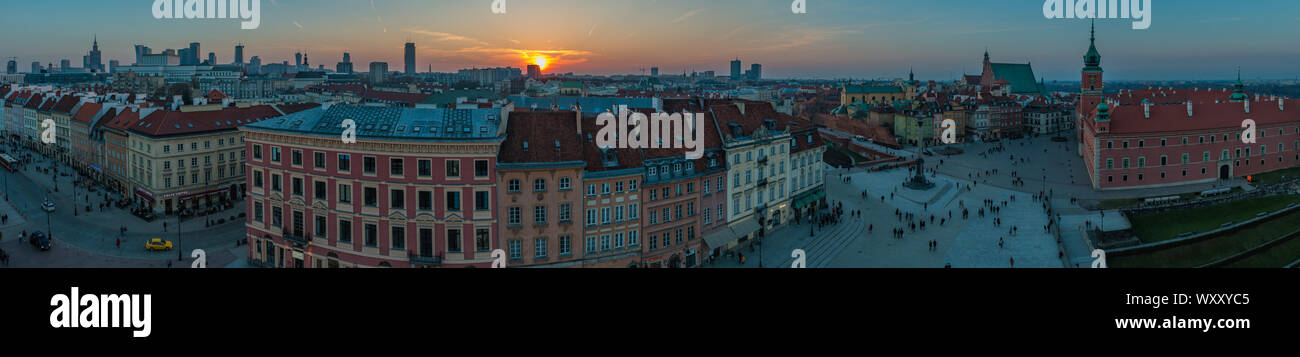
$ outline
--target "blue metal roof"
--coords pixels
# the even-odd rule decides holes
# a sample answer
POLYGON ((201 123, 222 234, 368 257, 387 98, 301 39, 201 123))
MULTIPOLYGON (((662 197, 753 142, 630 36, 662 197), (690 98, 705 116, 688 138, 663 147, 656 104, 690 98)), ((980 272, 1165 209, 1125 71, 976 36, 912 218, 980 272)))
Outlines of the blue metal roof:
POLYGON ((498 129, 504 120, 502 109, 443 109, 340 105, 327 108, 316 108, 249 125, 249 129, 334 137, 340 137, 344 129, 342 125, 347 118, 355 121, 357 140, 389 139, 394 140, 468 140, 499 139, 498 129))

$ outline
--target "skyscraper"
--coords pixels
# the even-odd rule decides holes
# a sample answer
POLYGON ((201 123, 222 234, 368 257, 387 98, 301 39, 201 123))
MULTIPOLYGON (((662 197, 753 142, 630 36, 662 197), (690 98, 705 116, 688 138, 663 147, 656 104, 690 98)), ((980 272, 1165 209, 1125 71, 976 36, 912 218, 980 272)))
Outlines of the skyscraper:
POLYGON ((208 55, 207 62, 208 65, 217 65, 216 60, 215 53, 211 51, 208 55))
POLYGON ((739 80, 743 78, 742 75, 742 63, 738 58, 730 63, 731 67, 731 79, 735 80, 739 80))
POLYGON ((17 63, 16 59, 10 59, 7 63, 6 70, 6 74, 17 74, 17 63))
POLYGON ((388 72, 388 64, 385 62, 371 62, 369 68, 370 83, 374 85, 385 83, 388 72))
POLYGON ((757 81, 762 79, 762 64, 752 64, 748 79, 752 80, 757 81))
POLYGON ((38 61, 33 61, 31 65, 31 73, 38 74, 36 73, 41 73, 41 63, 38 61))
POLYGON ((299 53, 295 53, 295 69, 301 69, 303 64, 303 55, 300 51, 299 53))
POLYGON ((345 52, 343 55, 343 61, 337 64, 336 68, 336 72, 341 73, 347 74, 351 74, 354 72, 354 68, 350 58, 350 53, 345 52))
POLYGON ((541 74, 541 69, 539 65, 533 64, 527 65, 527 76, 530 78, 536 79, 540 78, 541 74))
POLYGON ((660 72, 659 71, 659 67, 656 66, 651 68, 651 76, 654 77, 658 77, 660 72))
POLYGON ((415 55, 416 48, 414 43, 409 42, 405 44, 405 73, 408 75, 412 75, 416 74, 416 53, 415 55))
POLYGON ((104 70, 102 59, 102 53, 100 52, 97 40, 97 36, 95 36, 93 43, 92 50, 87 55, 83 56, 83 68, 92 72, 103 72, 104 70))
POLYGON ((242 43, 235 46, 235 51, 234 64, 239 65, 244 64, 244 46, 242 43))
POLYGON ((135 45, 135 60, 134 65, 142 65, 144 62, 144 56, 146 55, 153 54, 150 48, 146 46, 142 45, 135 45))

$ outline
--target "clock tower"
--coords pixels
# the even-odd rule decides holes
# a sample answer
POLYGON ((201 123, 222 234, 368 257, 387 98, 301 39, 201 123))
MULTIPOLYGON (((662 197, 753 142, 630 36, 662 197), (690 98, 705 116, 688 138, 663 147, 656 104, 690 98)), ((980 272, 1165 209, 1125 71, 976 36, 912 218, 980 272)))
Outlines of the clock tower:
POLYGON ((1103 100, 1104 83, 1103 82, 1103 71, 1100 65, 1101 61, 1101 57, 1095 45, 1095 20, 1091 32, 1090 41, 1091 43, 1088 51, 1084 56, 1085 67, 1082 69, 1081 88, 1079 102, 1076 106, 1078 113, 1080 119, 1090 114, 1090 111, 1096 108, 1103 100))

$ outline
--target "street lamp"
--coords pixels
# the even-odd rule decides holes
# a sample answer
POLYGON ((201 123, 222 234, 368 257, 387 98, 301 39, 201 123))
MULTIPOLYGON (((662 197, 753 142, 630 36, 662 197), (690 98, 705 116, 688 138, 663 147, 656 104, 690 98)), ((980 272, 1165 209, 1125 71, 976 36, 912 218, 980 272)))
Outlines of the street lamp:
POLYGON ((178 236, 177 244, 178 262, 183 262, 183 251, 181 248, 182 228, 179 211, 176 216, 177 218, 177 226, 176 224, 177 232, 177 238, 178 236))

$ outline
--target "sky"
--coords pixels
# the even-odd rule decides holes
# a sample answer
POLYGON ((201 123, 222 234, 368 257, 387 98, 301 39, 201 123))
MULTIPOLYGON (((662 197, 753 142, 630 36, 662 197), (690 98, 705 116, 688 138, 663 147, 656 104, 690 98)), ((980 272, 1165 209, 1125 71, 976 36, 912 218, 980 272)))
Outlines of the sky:
MULTIPOLYGON (((215 51, 219 63, 231 63, 235 44, 246 44, 245 57, 260 56, 264 63, 291 61, 297 51, 308 53, 311 64, 332 69, 347 50, 360 71, 371 61, 388 61, 390 69, 402 70, 404 42, 417 43, 419 71, 451 72, 467 67, 527 66, 539 55, 550 59, 547 72, 590 74, 638 74, 656 65, 666 74, 711 70, 726 76, 731 59, 763 64, 765 78, 899 78, 914 70, 920 80, 952 80, 964 73, 978 74, 986 47, 995 62, 1032 63, 1037 74, 1047 80, 1077 80, 1088 45, 1089 20, 1045 18, 1042 0, 807 0, 807 14, 792 14, 790 0, 506 0, 506 14, 493 14, 490 0, 262 0, 260 28, 242 31, 238 21, 229 19, 154 19, 151 0, 4 0, 0 2, 0 60, 17 56, 20 71, 28 71, 32 61, 57 64, 64 58, 79 67, 94 35, 98 35, 105 63, 114 58, 125 64, 134 63, 133 44, 144 44, 158 51, 200 41, 204 55, 215 51)), ((1246 78, 1291 79, 1300 77, 1300 0, 1153 0, 1150 29, 1132 30, 1133 19, 1108 19, 1097 21, 1098 45, 1108 80, 1217 80, 1235 78, 1239 66, 1246 78)))

